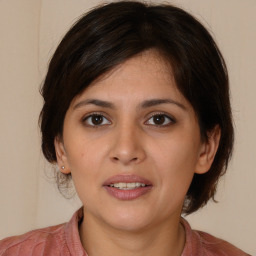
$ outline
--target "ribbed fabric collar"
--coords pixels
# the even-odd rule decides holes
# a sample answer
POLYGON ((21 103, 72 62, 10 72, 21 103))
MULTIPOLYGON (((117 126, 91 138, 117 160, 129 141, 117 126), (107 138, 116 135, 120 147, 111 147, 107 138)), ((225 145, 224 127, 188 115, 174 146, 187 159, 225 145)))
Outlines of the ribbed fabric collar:
POLYGON ((83 216, 83 208, 80 208, 79 210, 75 212, 70 221, 66 224, 65 229, 65 235, 68 247, 71 255, 80 256, 88 256, 88 255, 85 251, 82 245, 79 234, 79 229, 78 229, 80 221, 82 220, 83 216))

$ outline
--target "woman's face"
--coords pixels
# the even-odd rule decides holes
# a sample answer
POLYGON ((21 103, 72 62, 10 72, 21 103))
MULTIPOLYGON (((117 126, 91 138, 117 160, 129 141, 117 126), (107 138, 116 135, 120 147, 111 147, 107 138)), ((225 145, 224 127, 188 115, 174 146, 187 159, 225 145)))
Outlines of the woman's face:
POLYGON ((66 114, 62 140, 55 140, 58 161, 59 165, 65 165, 64 173, 71 172, 77 192, 84 206, 86 216, 104 225, 124 230, 137 230, 179 219, 184 199, 195 171, 201 173, 207 171, 209 166, 204 164, 206 145, 201 141, 199 127, 193 108, 178 90, 168 66, 156 53, 152 51, 141 54, 127 61, 101 79, 95 82, 80 95, 73 100, 66 114))

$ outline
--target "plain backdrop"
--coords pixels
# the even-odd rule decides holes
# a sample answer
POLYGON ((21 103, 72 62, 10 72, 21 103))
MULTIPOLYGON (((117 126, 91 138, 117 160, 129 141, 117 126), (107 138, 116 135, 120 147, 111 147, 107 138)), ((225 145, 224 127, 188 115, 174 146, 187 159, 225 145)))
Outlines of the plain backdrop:
MULTIPOLYGON (((77 198, 67 200, 62 197, 57 190, 51 175, 52 167, 46 163, 40 150, 40 132, 38 126, 38 117, 42 103, 39 88, 44 78, 49 60, 61 38, 74 21, 85 12, 102 1, 94 0, 0 0, 0 204, 0 239, 7 236, 20 234, 35 228, 43 227, 68 221, 73 213, 81 204, 77 198)), ((256 151, 256 104, 255 100, 256 90, 256 0, 174 0, 169 2, 182 7, 196 16, 211 31, 219 46, 226 60, 229 72, 236 137, 234 154, 226 176, 221 180, 217 196, 218 204, 211 202, 201 210, 187 217, 193 228, 206 231, 214 235, 225 239, 251 254, 256 253, 255 239, 256 235, 256 173, 255 169, 256 151)))

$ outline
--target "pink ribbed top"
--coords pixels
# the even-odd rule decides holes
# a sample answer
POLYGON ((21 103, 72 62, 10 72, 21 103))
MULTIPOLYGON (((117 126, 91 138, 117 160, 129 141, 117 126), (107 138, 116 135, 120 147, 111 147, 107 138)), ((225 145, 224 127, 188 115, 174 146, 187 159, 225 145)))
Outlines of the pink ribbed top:
MULTIPOLYGON (((88 256, 81 244, 78 228, 79 222, 83 216, 83 211, 82 208, 76 212, 68 223, 32 231, 20 236, 10 237, 0 241, 0 256, 72 256, 88 256)), ((240 250, 229 243, 223 240, 214 237, 206 233, 198 231, 192 230, 190 226, 186 220, 180 219, 185 229, 186 235, 186 241, 182 256, 242 256, 249 255, 240 250)))

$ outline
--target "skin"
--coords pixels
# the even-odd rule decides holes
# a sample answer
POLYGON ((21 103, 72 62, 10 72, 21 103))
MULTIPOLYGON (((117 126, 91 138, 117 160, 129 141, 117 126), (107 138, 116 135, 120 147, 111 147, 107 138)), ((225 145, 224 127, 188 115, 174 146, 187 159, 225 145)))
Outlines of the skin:
POLYGON ((209 141, 201 141, 197 118, 191 105, 178 90, 171 72, 170 66, 154 51, 147 51, 125 62, 103 77, 97 80, 80 95, 73 100, 65 116, 63 134, 55 139, 55 146, 59 166, 65 166, 63 173, 71 173, 78 194, 84 206, 84 219, 80 227, 80 235, 82 243, 87 252, 90 256, 99 255, 181 255, 185 241, 185 233, 180 222, 180 216, 185 196, 195 172, 201 174, 208 171, 214 158, 219 142, 220 132, 218 128, 209 133, 209 141), (152 189, 144 195, 133 200, 120 200, 108 194, 101 184, 113 175, 135 174, 143 177, 151 181, 153 185, 152 189), (144 102, 154 99, 168 99, 170 102, 141 107, 144 102), (87 99, 95 99, 111 103, 111 108, 93 103, 86 104, 87 99), (95 125, 96 118, 101 118, 99 123, 95 125), (99 115, 92 118, 92 113, 99 115))

